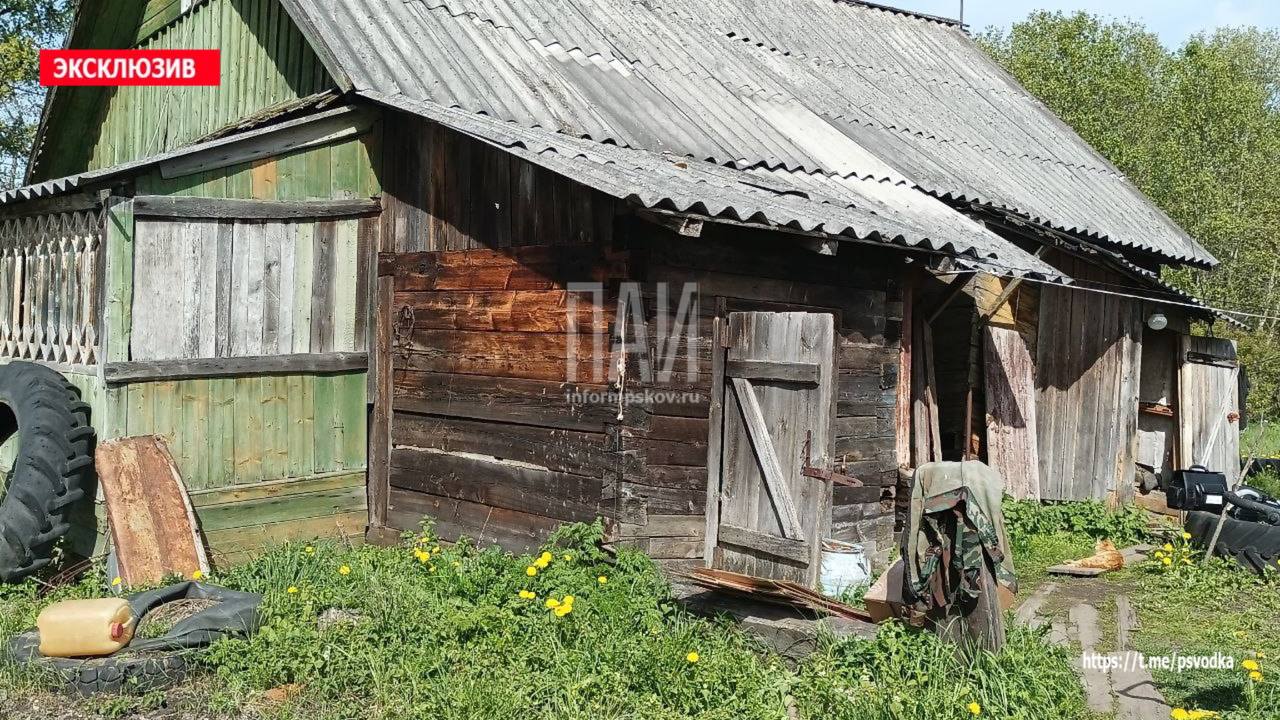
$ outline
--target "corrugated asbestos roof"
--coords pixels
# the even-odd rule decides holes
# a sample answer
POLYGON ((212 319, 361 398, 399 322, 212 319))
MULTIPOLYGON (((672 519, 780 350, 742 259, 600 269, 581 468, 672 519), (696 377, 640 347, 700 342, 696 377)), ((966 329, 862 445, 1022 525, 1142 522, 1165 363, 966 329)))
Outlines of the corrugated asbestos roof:
POLYGON ((1148 200, 1112 166, 1006 74, 954 25, 839 0, 284 0, 292 15, 357 92, 422 100, 574 137, 750 168, 784 169, 848 178, 911 182, 940 198, 1007 209, 1054 228, 1112 244, 1154 252, 1172 260, 1211 265, 1216 260, 1148 200))
POLYGON ((614 197, 656 209, 898 245, 950 254, 964 267, 1000 274, 1063 281, 1062 273, 936 199, 905 184, 884 180, 835 177, 798 171, 755 169, 743 171, 683 157, 575 138, 541 128, 529 128, 426 101, 370 93, 372 99, 430 119, 614 197))

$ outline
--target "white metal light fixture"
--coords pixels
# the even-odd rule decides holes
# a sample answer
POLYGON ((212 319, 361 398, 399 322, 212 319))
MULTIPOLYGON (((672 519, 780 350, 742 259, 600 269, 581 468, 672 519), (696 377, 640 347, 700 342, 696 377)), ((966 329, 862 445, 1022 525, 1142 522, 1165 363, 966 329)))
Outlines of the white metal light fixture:
POLYGON ((1152 313, 1147 320, 1147 324, 1150 329, 1158 331, 1166 328, 1168 324, 1168 320, 1166 316, 1160 312, 1152 313))

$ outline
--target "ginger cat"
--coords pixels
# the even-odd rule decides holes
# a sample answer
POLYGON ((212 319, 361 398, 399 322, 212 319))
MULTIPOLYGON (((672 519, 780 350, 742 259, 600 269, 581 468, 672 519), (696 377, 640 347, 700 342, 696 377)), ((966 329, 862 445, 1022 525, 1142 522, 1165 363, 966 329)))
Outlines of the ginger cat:
POLYGON ((1096 568, 1111 571, 1123 568, 1125 563, 1123 555, 1110 540, 1098 540, 1095 546, 1095 554, 1089 557, 1071 562, 1069 566, 1085 568, 1096 568))

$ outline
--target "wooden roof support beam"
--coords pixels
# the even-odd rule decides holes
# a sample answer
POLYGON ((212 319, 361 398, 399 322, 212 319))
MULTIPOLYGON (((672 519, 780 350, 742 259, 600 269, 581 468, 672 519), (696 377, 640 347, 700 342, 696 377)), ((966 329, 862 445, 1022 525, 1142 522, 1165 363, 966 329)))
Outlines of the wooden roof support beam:
POLYGON ((976 271, 956 273, 949 286, 949 290, 942 300, 925 317, 926 324, 932 324, 949 305, 962 293, 969 280, 977 274, 976 271))

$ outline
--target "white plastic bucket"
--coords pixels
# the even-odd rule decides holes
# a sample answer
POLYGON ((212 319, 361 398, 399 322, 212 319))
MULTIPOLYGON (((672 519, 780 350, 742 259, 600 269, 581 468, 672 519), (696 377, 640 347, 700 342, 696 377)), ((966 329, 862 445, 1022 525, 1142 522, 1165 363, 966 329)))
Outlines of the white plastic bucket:
POLYGON ((823 541, 821 560, 820 585, 825 595, 837 597, 847 590, 868 585, 871 581, 870 568, 863 545, 843 542, 828 539, 823 541))

